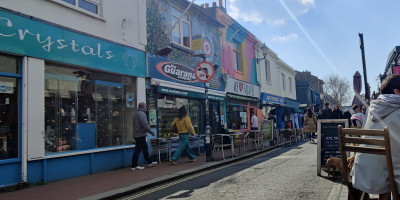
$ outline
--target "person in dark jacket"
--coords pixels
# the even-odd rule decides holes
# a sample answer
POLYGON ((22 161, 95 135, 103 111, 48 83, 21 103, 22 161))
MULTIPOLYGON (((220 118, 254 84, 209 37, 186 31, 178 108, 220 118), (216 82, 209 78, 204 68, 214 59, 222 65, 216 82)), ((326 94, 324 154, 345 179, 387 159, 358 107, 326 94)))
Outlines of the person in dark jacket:
POLYGON ((136 142, 133 156, 132 157, 132 163, 131 170, 142 169, 144 169, 144 167, 138 166, 138 161, 139 155, 143 150, 144 159, 148 162, 148 166, 151 167, 155 166, 158 162, 152 162, 149 156, 147 143, 146 140, 147 133, 149 133, 154 136, 154 132, 151 130, 147 119, 146 110, 146 105, 144 102, 140 102, 142 103, 139 103, 137 112, 134 114, 133 119, 133 136, 136 142))
POLYGON ((322 112, 322 119, 331 119, 331 115, 332 111, 329 107, 329 102, 326 102, 325 104, 325 108, 322 112))
POLYGON ((338 105, 335 105, 333 108, 331 115, 331 119, 342 119, 342 111, 340 109, 338 105))
POLYGON ((351 127, 351 122, 350 117, 351 119, 352 114, 351 114, 349 109, 347 109, 345 113, 344 111, 343 118, 344 119, 348 119, 348 127, 351 127))

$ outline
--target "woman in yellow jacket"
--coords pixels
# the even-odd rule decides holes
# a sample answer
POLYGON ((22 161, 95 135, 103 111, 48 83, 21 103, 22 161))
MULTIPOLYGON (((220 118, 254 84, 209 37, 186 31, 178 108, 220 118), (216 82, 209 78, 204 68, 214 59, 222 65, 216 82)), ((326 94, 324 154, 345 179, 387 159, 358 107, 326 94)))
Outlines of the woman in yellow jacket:
POLYGON ((178 116, 172 123, 172 127, 176 124, 178 131, 180 142, 178 149, 174 154, 170 160, 171 163, 175 165, 179 163, 177 163, 183 151, 186 150, 188 154, 189 161, 196 161, 194 152, 192 151, 189 140, 189 133, 193 133, 194 135, 194 130, 190 119, 187 115, 187 112, 186 107, 182 106, 179 110, 178 116))

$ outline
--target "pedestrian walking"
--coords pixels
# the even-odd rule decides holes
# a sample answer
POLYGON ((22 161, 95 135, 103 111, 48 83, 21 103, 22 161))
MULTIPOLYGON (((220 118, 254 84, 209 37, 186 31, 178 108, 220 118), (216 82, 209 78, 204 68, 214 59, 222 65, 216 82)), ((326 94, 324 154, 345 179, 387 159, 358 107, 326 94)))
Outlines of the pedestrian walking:
POLYGON ((327 102, 323 105, 325 105, 325 108, 322 112, 322 119, 330 119, 331 117, 332 110, 329 108, 329 102, 327 102))
MULTIPOLYGON (((390 132, 390 143, 394 174, 397 185, 397 191, 400 191, 400 161, 400 136, 399 132, 400 128, 399 118, 400 114, 400 74, 393 74, 395 75, 390 75, 382 81, 381 88, 381 93, 376 100, 371 101, 371 103, 366 112, 366 119, 363 125, 363 129, 384 129, 384 127, 388 127, 390 132)), ((353 186, 356 188, 371 194, 380 194, 378 199, 390 199, 390 185, 388 175, 386 157, 381 155, 376 155, 360 153, 356 153, 355 160, 351 173, 353 186)), ((356 111, 361 113, 361 108, 358 106, 356 111)))
POLYGON ((304 116, 304 133, 308 133, 308 134, 310 137, 310 143, 313 142, 314 144, 314 138, 317 127, 317 119, 316 115, 312 110, 312 108, 308 108, 310 109, 307 109, 307 112, 304 116))
POLYGON ((339 107, 338 105, 335 105, 332 110, 331 117, 331 119, 340 119, 344 118, 342 116, 342 112, 339 107))
POLYGON ((133 119, 133 136, 136 142, 133 156, 132 157, 132 161, 131 170, 135 170, 137 169, 141 170, 145 168, 140 166, 139 167, 138 162, 139 155, 143 150, 143 155, 148 164, 148 167, 153 167, 158 163, 156 162, 152 162, 149 156, 148 150, 148 146, 146 140, 147 133, 149 133, 154 136, 155 135, 153 131, 151 130, 147 119, 146 110, 146 105, 144 102, 140 102, 142 103, 139 103, 137 112, 134 114, 133 119))
POLYGON ((361 106, 357 104, 353 105, 353 110, 356 112, 352 115, 351 120, 353 124, 353 126, 358 127, 362 127, 364 120, 365 122, 365 117, 363 113, 362 114, 361 106))
POLYGON ((251 130, 258 130, 258 117, 257 117, 255 112, 254 112, 251 118, 251 130))
POLYGON ((191 118, 187 116, 187 111, 185 106, 182 106, 179 110, 177 119, 176 117, 170 126, 172 126, 176 125, 178 132, 180 141, 179 143, 179 147, 170 160, 171 164, 177 165, 178 163, 179 158, 180 158, 183 151, 186 151, 188 155, 189 161, 194 162, 192 161, 196 161, 194 152, 192 151, 189 140, 189 133, 195 134, 194 133, 194 129, 190 119, 191 118))
POLYGON ((348 127, 351 127, 351 120, 350 120, 352 115, 351 114, 349 109, 347 109, 345 113, 344 111, 343 118, 343 119, 347 119, 348 121, 348 127))

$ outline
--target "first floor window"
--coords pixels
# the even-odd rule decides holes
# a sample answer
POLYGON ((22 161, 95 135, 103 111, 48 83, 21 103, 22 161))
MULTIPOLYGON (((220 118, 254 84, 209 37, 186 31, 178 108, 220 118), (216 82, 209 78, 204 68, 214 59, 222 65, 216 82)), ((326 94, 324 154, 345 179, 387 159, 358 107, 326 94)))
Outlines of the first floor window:
POLYGON ((282 90, 286 90, 285 85, 285 74, 283 73, 281 73, 281 82, 282 90))
POLYGON ((56 1, 61 1, 69 4, 79 9, 80 9, 96 14, 100 14, 100 10, 101 0, 53 0, 56 1))

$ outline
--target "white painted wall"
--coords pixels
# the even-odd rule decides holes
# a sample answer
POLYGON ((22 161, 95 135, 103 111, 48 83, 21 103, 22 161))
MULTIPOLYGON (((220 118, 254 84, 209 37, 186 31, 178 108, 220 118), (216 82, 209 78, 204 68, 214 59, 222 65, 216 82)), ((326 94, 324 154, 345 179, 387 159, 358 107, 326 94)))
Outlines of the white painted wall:
POLYGON ((144 51, 147 43, 146 30, 146 0, 100 0, 102 3, 102 16, 95 17, 73 8, 60 4, 60 0, 0 0, 0 6, 7 9, 18 12, 60 25, 65 27, 109 40, 118 43, 130 46, 144 51))
POLYGON ((279 84, 280 91, 280 95, 278 96, 285 97, 295 100, 297 99, 296 96, 295 78, 295 74, 296 74, 295 70, 281 60, 277 63, 277 71, 278 75, 277 76, 279 84), (285 76, 285 90, 282 89, 281 78, 281 74, 282 72, 285 76), (292 86, 291 84, 292 90, 290 93, 289 86, 289 77, 291 77, 292 81, 292 86))
POLYGON ((23 90, 23 95, 23 103, 23 109, 26 110, 23 122, 23 130, 28 130, 23 134, 27 134, 27 159, 29 160, 37 158, 42 158, 45 156, 44 127, 44 84, 44 60, 28 57, 26 62, 24 62, 24 69, 23 74, 26 74, 24 81, 23 90))

